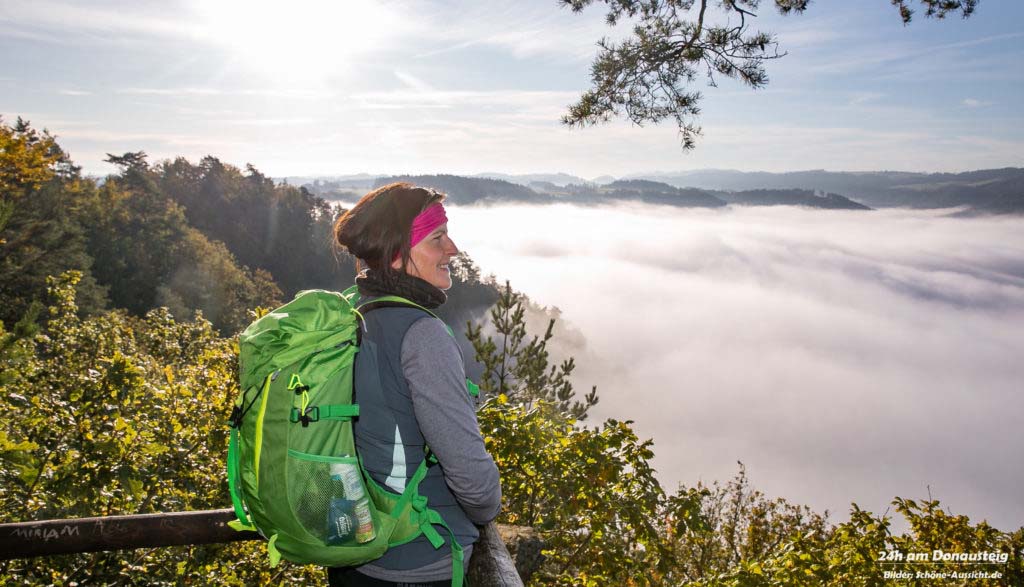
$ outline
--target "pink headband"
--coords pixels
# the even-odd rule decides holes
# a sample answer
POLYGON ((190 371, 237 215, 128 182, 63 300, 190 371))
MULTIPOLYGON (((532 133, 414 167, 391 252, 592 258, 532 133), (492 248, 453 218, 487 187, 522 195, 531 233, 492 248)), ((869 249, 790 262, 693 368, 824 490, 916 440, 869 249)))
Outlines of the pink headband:
POLYGON ((413 247, 426 237, 441 225, 445 224, 448 220, 442 204, 438 202, 430 206, 417 215, 412 224, 410 235, 410 248, 413 247))
MULTIPOLYGON (((430 206, 424 210, 414 218, 410 232, 410 249, 418 243, 428 236, 438 227, 447 222, 447 218, 442 204, 438 202, 430 206)), ((400 252, 396 251, 391 262, 398 260, 400 256, 400 252)))

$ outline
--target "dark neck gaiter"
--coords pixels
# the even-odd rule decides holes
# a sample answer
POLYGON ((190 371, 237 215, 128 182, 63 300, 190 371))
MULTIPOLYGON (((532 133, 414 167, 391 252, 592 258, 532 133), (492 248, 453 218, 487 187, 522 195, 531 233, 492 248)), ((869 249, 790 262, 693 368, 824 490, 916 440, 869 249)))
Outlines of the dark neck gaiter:
POLYGON ((426 308, 433 309, 443 304, 447 298, 445 292, 435 287, 426 281, 399 271, 390 270, 383 272, 367 269, 363 274, 357 277, 356 283, 362 297, 376 297, 388 295, 400 296, 426 308))

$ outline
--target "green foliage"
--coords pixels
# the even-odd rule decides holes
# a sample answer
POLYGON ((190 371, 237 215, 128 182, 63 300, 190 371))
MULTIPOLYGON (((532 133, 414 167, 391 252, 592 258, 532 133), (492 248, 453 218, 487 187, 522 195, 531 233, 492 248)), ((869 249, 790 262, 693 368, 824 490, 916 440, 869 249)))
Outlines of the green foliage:
POLYGON ((14 127, 8 126, 0 118, 0 303, 0 320, 8 325, 20 321, 33 303, 45 297, 47 277, 72 268, 84 272, 84 277, 78 284, 80 304, 84 312, 91 313, 103 308, 106 302, 105 291, 88 272, 93 263, 81 225, 77 220, 77 201, 92 188, 90 183, 82 180, 52 136, 32 129, 28 122, 19 119, 14 127))
POLYGON ((771 586, 844 587, 958 585, 1000 586, 1021 584, 1024 528, 1010 534, 997 531, 985 522, 972 525, 967 517, 945 513, 937 500, 915 501, 896 497, 893 504, 911 528, 908 534, 892 534, 890 518, 869 513, 852 503, 849 520, 834 526, 804 506, 795 506, 781 499, 771 500, 750 489, 742 465, 738 476, 724 486, 684 488, 668 500, 666 511, 668 522, 664 536, 672 550, 672 559, 662 566, 668 570, 653 584, 704 587, 742 587, 771 586), (1008 554, 1006 565, 983 566, 952 563, 884 561, 886 553, 925 553, 929 562, 935 549, 959 553, 991 552, 1008 554), (1001 579, 918 579, 917 573, 971 572, 979 570, 1001 572, 1001 579), (884 577, 884 571, 910 572, 911 579, 884 577))
MULTIPOLYGON (((155 306, 168 307, 179 320, 200 311, 222 335, 235 334, 248 323, 253 307, 275 307, 301 289, 320 288, 342 290, 350 285, 355 274, 353 261, 334 249, 332 227, 339 210, 302 188, 276 184, 250 164, 244 172, 209 155, 195 165, 182 158, 150 164, 142 151, 107 156, 120 170, 101 183, 82 178, 52 137, 19 120, 15 126, 0 125, 0 318, 7 325, 19 321, 32 303, 45 297, 46 278, 70 269, 81 272, 77 300, 82 314, 93 314, 110 305, 140 316, 155 306)), ((471 273, 457 278, 441 315, 452 321, 477 320, 497 296, 493 282, 483 283, 468 257, 460 257, 460 266, 471 273)), ((460 332, 459 340, 468 350, 468 344, 460 332)))
POLYGON ((773 556, 778 549, 794 535, 819 535, 827 529, 826 516, 818 515, 805 506, 792 505, 783 499, 770 500, 762 493, 750 487, 742 462, 737 476, 722 486, 717 481, 710 486, 699 484, 694 488, 681 488, 663 504, 667 521, 664 533, 673 557, 662 580, 663 584, 698 582, 744 568, 773 556))
POLYGON ((83 179, 48 132, 39 133, 20 119, 14 128, 0 123, 0 302, 0 320, 9 325, 20 320, 33 302, 44 298, 47 278, 70 269, 80 271, 77 300, 82 314, 95 314, 110 302, 139 316, 158 305, 168 306, 178 318, 187 318, 198 310, 208 317, 221 333, 235 333, 249 322, 247 311, 258 305, 273 307, 279 304, 283 294, 267 271, 239 266, 231 252, 222 244, 211 240, 190 225, 180 204, 161 190, 158 174, 150 168, 142 151, 107 158, 122 169, 99 188, 93 180, 83 179))
MULTIPOLYGON (((33 335, 17 338, 0 329, 0 412, 15 416, 0 419, 0 522, 107 515, 224 508, 227 492, 224 471, 227 429, 225 422, 236 391, 236 352, 232 341, 218 338, 209 321, 177 322, 162 308, 136 319, 120 311, 85 319, 78 316, 73 287, 79 276, 72 272, 52 281, 48 323, 33 335)), ((196 584, 251 585, 271 580, 261 543, 200 546, 55 557, 0 563, 0 583, 29 585, 112 584, 196 584)), ((322 570, 287 565, 277 575, 303 584, 322 578, 322 570)))
POLYGON ((640 441, 627 422, 609 420, 593 430, 579 427, 551 404, 540 400, 532 409, 506 401, 504 394, 489 401, 478 414, 487 447, 501 471, 504 505, 500 522, 536 527, 546 540, 545 563, 533 579, 534 584, 557 585, 628 585, 632 579, 646 575, 662 544, 652 514, 658 510, 664 494, 648 462, 652 457, 651 441, 640 441))
POLYGON ((266 271, 251 271, 238 263, 225 245, 209 238, 190 224, 181 205, 162 190, 158 173, 146 164, 144 152, 109 157, 108 161, 122 166, 121 174, 109 178, 88 203, 85 224, 88 228, 90 248, 96 261, 93 271, 101 283, 109 285, 111 302, 139 316, 155 306, 166 306, 177 318, 186 318, 198 311, 211 320, 221 334, 234 334, 249 322, 248 310, 258 305, 273 307, 280 304, 282 294, 266 271))
MULTIPOLYGON (((959 12, 963 18, 968 18, 976 8, 979 0, 919 0, 925 10, 925 17, 943 19, 947 14, 959 12)), ((906 25, 911 22, 914 12, 909 6, 913 4, 913 0, 890 0, 893 6, 897 7, 902 20, 906 25)))
POLYGON ((353 263, 340 263, 333 248, 332 227, 336 212, 329 203, 305 190, 286 185, 278 186, 251 165, 243 171, 208 155, 195 165, 181 157, 155 165, 152 171, 153 180, 162 192, 181 207, 187 222, 212 240, 223 242, 243 266, 262 269, 273 275, 285 298, 290 298, 299 290, 312 288, 343 289, 351 283, 354 272, 353 263))
POLYGON ((490 336, 483 336, 483 325, 467 324, 467 336, 475 351, 475 359, 484 367, 479 383, 483 397, 504 396, 514 404, 530 406, 537 402, 549 402, 559 411, 575 419, 585 419, 588 409, 598 402, 595 385, 582 401, 576 401, 570 377, 575 367, 574 359, 570 358, 557 365, 549 365, 548 341, 552 338, 555 319, 550 320, 543 337, 535 336, 527 341, 524 298, 507 283, 490 312, 491 323, 501 345, 490 336))
POLYGON ((183 239, 175 245, 175 269, 156 290, 156 303, 169 309, 174 316, 186 317, 196 310, 220 327, 220 333, 229 334, 240 332, 251 320, 250 309, 258 306, 275 307, 281 304, 282 293, 269 273, 261 269, 250 273, 236 264, 233 256, 222 243, 209 240, 195 229, 187 229, 183 239))
MULTIPOLYGON (((754 17, 761 0, 724 0, 712 3, 707 0, 602 0, 608 7, 606 22, 612 27, 625 18, 634 22, 632 33, 619 42, 603 39, 598 42, 599 52, 591 67, 592 85, 562 118, 563 123, 572 126, 594 125, 623 115, 635 124, 657 123, 670 118, 676 121, 684 149, 692 149, 702 130, 695 124, 701 93, 691 88, 698 77, 705 76, 710 86, 716 86, 718 76, 736 79, 753 88, 761 88, 769 82, 764 63, 784 56, 774 35, 763 31, 751 31, 746 20, 754 17), (707 11, 710 4, 720 9, 723 22, 712 23, 707 11)), ((973 13, 979 0, 918 0, 925 8, 925 16, 940 18, 958 10, 965 19, 973 13)), ((809 0, 776 0, 772 3, 781 14, 802 13, 810 4, 809 0)), ((891 0, 905 24, 911 22, 913 0, 891 0)), ((559 0, 577 13, 596 1, 592 0, 559 0)))
POLYGON ((31 127, 29 122, 19 118, 14 126, 7 125, 0 116, 0 192, 5 200, 16 198, 40 187, 58 175, 77 171, 69 163, 65 154, 57 144, 53 136, 45 131, 41 133, 31 127))

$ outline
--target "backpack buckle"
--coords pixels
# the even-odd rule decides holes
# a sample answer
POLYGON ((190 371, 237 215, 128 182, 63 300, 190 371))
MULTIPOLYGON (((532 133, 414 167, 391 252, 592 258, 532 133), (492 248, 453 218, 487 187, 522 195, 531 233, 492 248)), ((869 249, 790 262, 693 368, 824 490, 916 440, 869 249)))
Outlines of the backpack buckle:
POLYGON ((289 419, 291 423, 301 423, 303 427, 307 427, 312 422, 318 422, 320 419, 319 406, 308 406, 303 413, 297 408, 292 408, 290 417, 289 419))
POLYGON ((236 428, 240 427, 241 422, 242 418, 242 410, 240 406, 236 405, 233 408, 228 420, 229 426, 232 428, 236 428))

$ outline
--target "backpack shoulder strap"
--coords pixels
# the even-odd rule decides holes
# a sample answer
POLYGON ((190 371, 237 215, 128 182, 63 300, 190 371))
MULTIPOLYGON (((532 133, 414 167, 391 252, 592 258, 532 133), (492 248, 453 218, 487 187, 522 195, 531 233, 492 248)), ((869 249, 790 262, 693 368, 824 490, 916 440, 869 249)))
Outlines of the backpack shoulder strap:
POLYGON ((388 307, 409 307, 421 310, 436 318, 439 318, 432 311, 403 297, 392 295, 386 295, 374 299, 368 302, 359 305, 355 308, 361 313, 365 313, 379 308, 388 307))
POLYGON ((432 311, 403 297, 391 295, 386 295, 375 299, 369 302, 357 306, 356 309, 360 316, 366 313, 380 308, 391 307, 406 307, 419 309, 437 319, 441 320, 449 334, 454 337, 454 333, 450 326, 442 320, 432 311))

